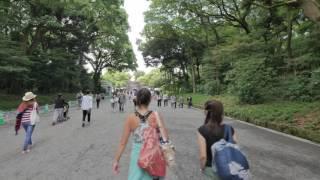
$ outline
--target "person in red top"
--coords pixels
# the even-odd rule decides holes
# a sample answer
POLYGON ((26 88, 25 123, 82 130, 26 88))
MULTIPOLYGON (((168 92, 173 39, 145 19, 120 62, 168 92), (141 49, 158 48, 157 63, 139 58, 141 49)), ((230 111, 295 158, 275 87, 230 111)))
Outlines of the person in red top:
POLYGON ((34 108, 37 112, 38 114, 38 105, 36 101, 36 95, 31 92, 28 92, 24 94, 26 95, 22 98, 23 101, 19 106, 17 110, 17 122, 15 127, 16 133, 17 134, 21 124, 24 129, 26 133, 23 149, 22 153, 24 154, 30 152, 32 144, 32 136, 35 126, 35 122, 31 122, 31 114, 34 108))

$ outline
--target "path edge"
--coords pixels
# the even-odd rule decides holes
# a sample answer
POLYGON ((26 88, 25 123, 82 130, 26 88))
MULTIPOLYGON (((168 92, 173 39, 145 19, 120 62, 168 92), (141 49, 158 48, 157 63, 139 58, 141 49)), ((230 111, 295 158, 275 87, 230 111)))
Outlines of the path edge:
MULTIPOLYGON (((264 130, 268 132, 283 136, 289 138, 305 143, 315 146, 320 148, 320 144, 309 140, 289 134, 288 134, 281 132, 277 131, 273 129, 268 128, 254 124, 244 121, 227 116, 223 116, 225 117, 229 120, 238 122, 242 124, 248 125, 252 127, 256 127, 256 128, 264 130)), ((191 108, 200 111, 204 109, 202 109, 197 107, 193 107, 191 108)))

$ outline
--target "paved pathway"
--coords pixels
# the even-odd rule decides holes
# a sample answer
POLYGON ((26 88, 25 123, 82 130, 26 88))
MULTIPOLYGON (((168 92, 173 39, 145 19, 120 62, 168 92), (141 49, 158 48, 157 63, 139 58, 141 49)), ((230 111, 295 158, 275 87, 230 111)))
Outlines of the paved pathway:
MULTIPOLYGON (((125 180, 127 176, 130 149, 131 145, 129 143, 121 161, 121 174, 118 176, 113 176, 111 170, 112 160, 118 144, 124 120, 128 112, 134 110, 132 106, 127 107, 127 112, 123 113, 113 113, 110 109, 109 103, 103 102, 100 110, 94 109, 92 116, 93 122, 89 127, 81 128, 81 111, 74 109, 70 111, 71 119, 64 123, 54 127, 50 126, 52 115, 42 116, 42 122, 36 127, 34 135, 34 147, 31 153, 25 155, 21 154, 21 147, 25 133, 22 130, 18 136, 14 136, 13 127, 0 127, 0 180, 118 180, 125 180)), ((253 179, 258 180, 320 180, 320 147, 303 142, 267 131, 235 121, 227 121, 234 126, 238 134, 240 142, 244 149, 247 153, 252 167, 253 179)), ((170 172, 169 180, 202 180, 198 164, 198 149, 196 141, 196 129, 203 123, 204 113, 198 110, 188 109, 177 109, 175 110, 168 108, 157 109, 164 115, 166 124, 170 132, 170 135, 176 146, 177 152, 177 167, 174 171, 170 172)))

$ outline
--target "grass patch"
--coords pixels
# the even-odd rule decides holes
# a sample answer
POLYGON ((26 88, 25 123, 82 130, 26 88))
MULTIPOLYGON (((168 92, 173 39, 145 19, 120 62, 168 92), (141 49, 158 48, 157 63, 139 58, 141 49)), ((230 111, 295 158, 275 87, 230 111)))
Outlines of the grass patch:
POLYGON ((268 102, 263 104, 253 105, 240 104, 238 98, 230 95, 211 96, 199 94, 185 94, 184 96, 193 96, 193 103, 195 107, 203 108, 205 102, 210 99, 215 99, 223 102, 225 110, 225 115, 244 121, 279 131, 289 134, 307 139, 320 143, 320 102, 314 102, 310 103, 306 102, 294 102, 288 101, 268 102))
MULTIPOLYGON (((0 100, 1 98, 0 105, 0 110, 4 111, 9 110, 15 110, 21 102, 22 100, 23 95, 19 96, 18 95, 14 95, 0 94, 0 100)), ((37 100, 39 104, 40 105, 49 104, 53 104, 55 99, 57 95, 56 94, 44 95, 40 94, 38 95, 37 93, 37 100)), ((73 93, 63 93, 64 98, 68 101, 77 99, 76 98, 76 95, 73 93)))

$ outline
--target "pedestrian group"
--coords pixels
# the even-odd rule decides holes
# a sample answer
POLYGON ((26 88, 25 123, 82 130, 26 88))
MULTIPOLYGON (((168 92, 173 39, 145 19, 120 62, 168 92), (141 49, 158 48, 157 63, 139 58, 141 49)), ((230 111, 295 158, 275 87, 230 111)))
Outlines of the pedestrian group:
MULTIPOLYGON (((132 144, 129 168, 128 180, 161 180, 165 179, 168 169, 176 167, 175 156, 175 148, 170 138, 163 116, 158 112, 150 109, 150 104, 152 100, 152 93, 147 88, 143 88, 134 92, 128 92, 122 91, 114 93, 110 100, 112 111, 115 112, 118 105, 119 112, 124 112, 124 108, 127 95, 134 104, 134 112, 128 115, 125 122, 120 142, 113 161, 112 169, 115 174, 120 174, 120 160, 124 152, 130 136, 132 136, 132 144)), ((204 106, 204 112, 205 116, 203 125, 200 126, 197 131, 197 136, 199 151, 200 170, 203 175, 202 179, 215 180, 246 180, 250 179, 249 164, 245 156, 237 145, 238 140, 235 129, 230 125, 223 123, 223 104, 215 100, 208 100, 204 106)), ((23 154, 30 152, 32 147, 32 135, 36 126, 39 121, 39 106, 36 100, 36 95, 31 92, 28 92, 23 96, 22 101, 17 110, 17 117, 15 129, 17 135, 21 125, 26 133, 22 150, 23 154)), ((78 106, 82 111, 82 127, 90 125, 91 115, 91 111, 93 107, 93 98, 89 91, 85 91, 83 95, 81 91, 77 95, 78 106)), ((54 109, 54 113, 52 125, 55 125, 67 119, 68 115, 69 104, 64 99, 62 94, 58 94, 55 100, 54 109)), ((164 94, 157 92, 154 96, 157 102, 158 107, 164 106, 168 106, 170 100, 172 108, 177 108, 177 102, 179 108, 184 108, 184 97, 164 94)), ((105 97, 100 94, 95 94, 96 107, 99 108, 101 99, 105 97)), ((192 96, 186 98, 188 107, 192 108, 192 96)))

